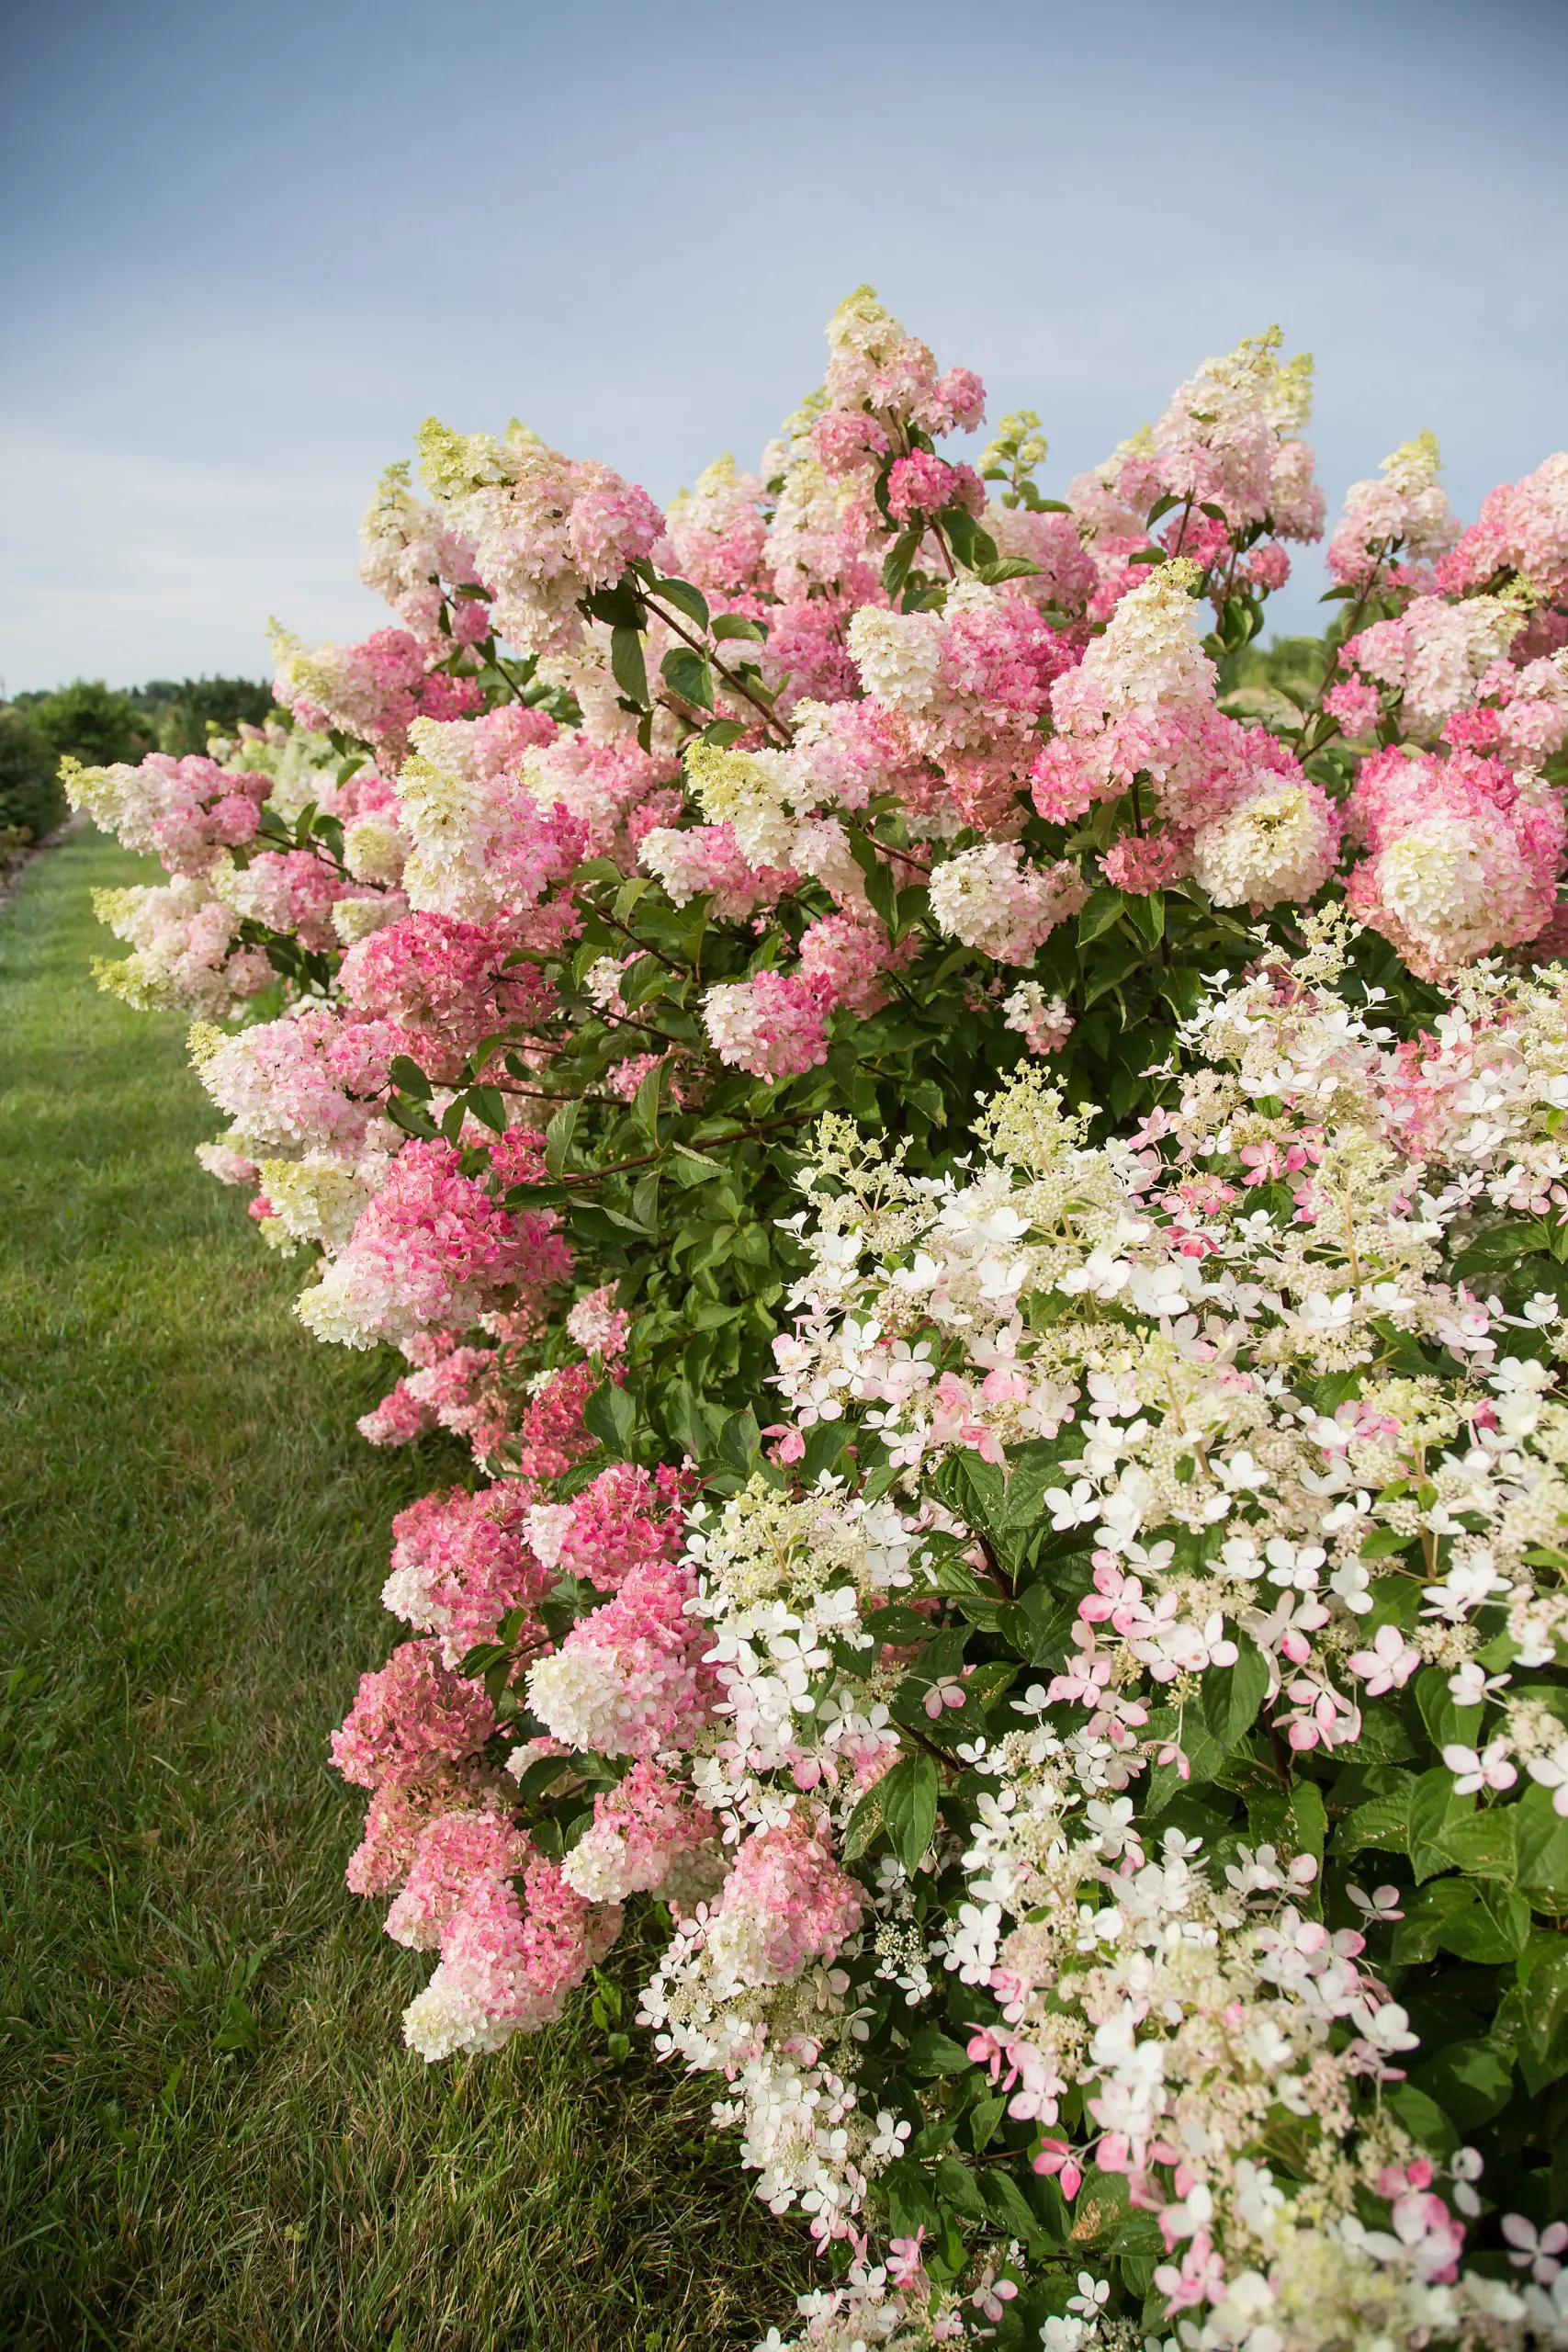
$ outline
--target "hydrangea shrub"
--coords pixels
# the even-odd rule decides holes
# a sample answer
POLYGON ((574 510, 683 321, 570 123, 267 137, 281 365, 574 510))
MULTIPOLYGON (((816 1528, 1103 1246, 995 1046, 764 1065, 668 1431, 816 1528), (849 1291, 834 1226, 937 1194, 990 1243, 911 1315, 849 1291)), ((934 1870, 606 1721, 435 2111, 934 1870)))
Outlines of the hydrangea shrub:
POLYGON ((72 774, 72 797, 168 873, 100 908, 132 953, 102 974, 132 1004, 191 1010, 193 1059, 228 1128, 202 1155, 277 1247, 311 1255, 299 1317, 323 1341, 391 1351, 401 1368, 363 1433, 384 1447, 454 1431, 476 1473, 399 1516, 385 1600, 401 1632, 332 1743, 370 1805, 347 1878, 434 1967, 404 2027, 426 2060, 489 2051, 558 2017, 638 1907, 664 1929, 639 2014, 664 2057, 714 2077, 715 2116, 774 2211, 804 2217, 825 2266, 787 2343, 833 2352, 987 2342, 1065 2352, 1307 2352, 1568 2343, 1568 968, 1559 962, 1568 665, 1568 456, 1493 492, 1461 528, 1424 434, 1352 490, 1326 548, 1337 615, 1319 693, 1236 687, 1268 600, 1325 521, 1305 440, 1311 369, 1269 333, 1211 362, 1063 501, 1041 494, 1038 418, 1009 416, 974 465, 953 455, 985 401, 861 289, 830 322, 828 374, 750 474, 723 458, 667 512, 602 464, 430 423, 367 516, 363 570, 397 624, 351 649, 278 640, 277 695, 294 720, 186 757, 72 774))

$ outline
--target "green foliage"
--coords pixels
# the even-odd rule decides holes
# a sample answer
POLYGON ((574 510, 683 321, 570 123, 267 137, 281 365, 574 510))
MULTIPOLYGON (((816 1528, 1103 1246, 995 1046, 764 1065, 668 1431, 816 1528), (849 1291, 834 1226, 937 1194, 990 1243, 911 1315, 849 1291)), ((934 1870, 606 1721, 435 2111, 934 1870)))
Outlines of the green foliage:
POLYGON ((0 707, 0 833, 11 828, 23 829, 35 842, 51 832, 64 818, 67 804, 57 779, 58 753, 32 721, 30 714, 12 707, 0 707))
POLYGON ((288 719, 273 702, 270 685, 246 678, 204 677, 174 682, 158 679, 130 692, 126 697, 154 728, 159 750, 178 756, 205 753, 210 734, 233 735, 242 723, 258 727, 288 719))
POLYGON ((102 681, 78 681, 45 695, 27 698, 27 718, 60 757, 70 755, 89 766, 138 762, 157 746, 155 732, 130 695, 109 689, 102 681))

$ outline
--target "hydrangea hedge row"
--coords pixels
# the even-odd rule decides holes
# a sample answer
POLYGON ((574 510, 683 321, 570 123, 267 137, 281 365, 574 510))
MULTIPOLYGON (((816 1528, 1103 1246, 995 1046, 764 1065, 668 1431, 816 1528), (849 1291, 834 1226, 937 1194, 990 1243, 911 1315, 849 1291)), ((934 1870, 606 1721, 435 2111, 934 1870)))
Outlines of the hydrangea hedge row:
POLYGON ((548 2024, 639 1905, 666 1930, 640 2016, 669 2059, 714 2076, 716 2116, 774 2211, 804 2215, 825 2260, 791 2345, 1296 2351, 1568 2341, 1568 980, 1559 900, 1568 676, 1568 456, 1492 494, 1461 530, 1424 435, 1353 489, 1329 544, 1337 657, 1315 699, 1223 690, 1324 506, 1304 441, 1311 370, 1268 334, 1209 363, 1064 502, 1041 495, 1038 419, 1008 417, 975 468, 939 450, 982 422, 983 386, 933 358, 863 288, 830 322, 828 375, 750 475, 723 459, 667 513, 602 464, 429 424, 369 512, 363 570, 397 621, 353 649, 277 640, 286 729, 71 778, 73 799, 168 869, 164 887, 107 894, 100 911, 133 951, 102 977, 134 1004, 188 1007, 200 1078, 231 1125, 202 1157, 313 1270, 298 1311, 320 1340, 401 1355, 369 1441, 460 1433, 477 1475, 400 1515, 385 1597, 405 1636, 362 1685, 333 1754, 370 1805, 348 1882, 436 1963, 405 2030, 432 2062, 548 2024))

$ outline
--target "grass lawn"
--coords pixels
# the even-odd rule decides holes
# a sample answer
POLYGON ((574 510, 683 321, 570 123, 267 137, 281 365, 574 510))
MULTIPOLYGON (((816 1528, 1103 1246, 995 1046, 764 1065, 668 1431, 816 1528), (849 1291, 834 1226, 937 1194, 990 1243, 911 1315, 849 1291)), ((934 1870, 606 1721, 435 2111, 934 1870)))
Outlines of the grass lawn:
POLYGON ((0 2343, 156 2352, 226 2347, 730 2352, 789 2311, 804 2241, 772 2224, 704 2134, 710 2091, 634 2056, 617 2071, 587 2014, 492 2058, 430 2070, 402 2049, 398 2015, 431 1966, 381 1936, 378 1911, 343 1888, 361 1803, 326 1767, 326 1736, 393 1632, 378 1603, 392 1511, 460 1466, 456 1452, 377 1456, 352 1426, 387 1382, 385 1365, 311 1342, 288 1312, 301 1272, 260 1247, 241 1204, 197 1169, 191 1147, 216 1125, 185 1062, 183 1020, 140 1016, 95 990, 89 886, 136 879, 141 865, 88 832, 35 865, 0 923, 0 2343))

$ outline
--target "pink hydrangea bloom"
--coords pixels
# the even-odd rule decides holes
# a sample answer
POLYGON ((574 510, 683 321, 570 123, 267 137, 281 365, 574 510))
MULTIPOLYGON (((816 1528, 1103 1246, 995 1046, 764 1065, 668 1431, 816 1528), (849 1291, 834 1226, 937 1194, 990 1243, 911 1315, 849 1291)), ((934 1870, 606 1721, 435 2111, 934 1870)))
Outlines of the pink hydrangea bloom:
POLYGON ((276 932, 297 933, 302 946, 315 951, 334 949, 339 944, 331 912, 352 888, 324 860, 307 851, 280 853, 268 851, 252 854, 247 865, 218 877, 222 895, 240 915, 276 932))
POLYGON ((404 1885, 389 1910, 385 1930, 394 1940, 417 1950, 434 1950, 456 1912, 482 1879, 505 1880, 521 1874, 535 1850, 529 1838, 501 1812, 474 1807, 439 1814, 418 1836, 404 1885))
POLYGON ((458 1149, 442 1142, 415 1139, 395 1159, 382 1190, 363 1212, 345 1248, 299 1301, 299 1317, 320 1338, 363 1349, 382 1339, 396 1341, 429 1327, 469 1322, 517 1285, 547 1286, 567 1279, 573 1261, 550 1212, 502 1210, 481 1182, 462 1174, 458 1149))
POLYGON ((502 1802, 498 1783, 473 1763, 454 1768, 440 1766, 411 1775, 394 1775, 379 1782, 370 1794, 362 1842, 348 1861, 345 1875, 349 1891, 365 1896, 394 1893, 404 1881, 422 1835, 434 1818, 449 1810, 497 1809, 502 1802))
POLYGON ((418 1441, 439 1426, 434 1404, 412 1389, 407 1378, 400 1378, 378 1406, 357 1419, 356 1430, 370 1444, 390 1451, 418 1441))
POLYGON ((443 1668, 432 1644, 408 1641, 398 1647, 383 1668, 362 1676, 354 1707, 331 1742, 333 1762, 346 1780, 372 1790, 392 1776, 405 1778, 443 1763, 457 1763, 483 1746, 495 1727, 494 1711, 481 1684, 463 1679, 443 1668))
POLYGON ((748 981, 720 984, 709 989, 704 1001, 703 1017, 710 1040, 722 1061, 772 1081, 799 1074, 825 1061, 828 1048, 823 1005, 810 982, 795 975, 764 969, 748 981))
POLYGON ((1064 861, 1042 868, 1028 865, 1015 842, 989 842, 945 860, 933 869, 931 886, 931 913, 942 932, 999 961, 1021 966, 1031 963, 1055 927, 1086 902, 1088 890, 1076 866, 1064 861))
POLYGON ((840 914, 815 920, 804 933, 800 944, 799 974, 812 986, 823 1006, 870 1014, 887 1001, 886 974, 909 961, 917 942, 912 938, 897 949, 882 923, 840 914))
POLYGON ((192 1052, 205 1090, 254 1149, 291 1152, 322 1148, 353 1149, 360 1144, 389 1081, 389 1061, 408 1046, 403 1033, 383 1019, 346 1020, 324 1004, 306 1002, 277 1020, 242 1030, 232 1036, 200 1031, 192 1037, 192 1052))
POLYGON ((384 1605, 417 1631, 439 1635, 445 1664, 455 1668, 470 1647, 496 1638, 502 1617, 515 1608, 530 1609, 549 1591, 553 1578, 530 1546, 527 1536, 528 1488, 510 1479, 471 1493, 460 1487, 425 1497, 394 1517, 391 1572, 382 1595, 384 1605))
POLYGON ((818 1826, 807 1804, 798 1803, 783 1826, 753 1831, 743 1842, 707 1922, 706 1946, 716 1974, 742 1984, 761 1986, 788 1983, 811 1962, 831 1959, 861 1922, 863 1892, 835 1859, 825 1828, 818 1826))
POLYGON ((1536 937, 1556 910, 1556 879, 1562 863, 1564 823, 1560 801, 1545 788, 1526 790, 1506 763, 1459 751, 1444 761, 1425 755, 1410 758, 1394 747, 1366 761, 1352 791, 1348 813, 1369 855, 1348 876, 1346 898, 1361 921, 1385 934, 1420 978, 1441 980, 1478 956, 1536 937))
POLYGON ((917 515, 931 516, 949 507, 959 507, 976 516, 985 505, 985 487, 978 475, 969 465, 953 465, 927 452, 919 451, 894 461, 888 479, 887 496, 889 510, 901 524, 917 515))
POLYGON ((655 1472, 619 1463, 604 1471, 569 1502, 536 1504, 529 1513, 530 1538, 538 1557, 552 1570, 581 1577, 603 1591, 615 1591, 637 1566, 677 1559, 683 1541, 685 1482, 682 1474, 663 1464, 655 1472))
POLYGON ((1427 432, 1383 460, 1380 478, 1352 483, 1325 555, 1330 574, 1338 584, 1360 590, 1371 587, 1396 547, 1418 565, 1447 553, 1459 535, 1459 524, 1437 479, 1440 460, 1436 439, 1427 432))
POLYGON ((974 371, 964 367, 954 367, 943 372, 922 404, 922 424, 934 435, 940 435, 957 430, 975 431, 985 419, 986 391, 982 379, 974 371))
POLYGON ((272 795, 272 778, 260 773, 230 771, 206 756, 152 753, 137 768, 125 764, 76 771, 70 779, 73 806, 86 806, 99 821, 111 828, 127 847, 157 855, 170 874, 197 876, 209 872, 223 851, 241 846, 255 837, 262 807, 272 795))
POLYGON ((559 1478, 596 1450, 599 1441, 587 1430, 582 1419, 583 1407, 604 1378, 600 1368, 588 1361, 558 1368, 544 1377, 518 1422, 517 1462, 523 1477, 542 1481, 559 1478))
POLYGON ((787 869, 750 865, 739 848, 728 822, 678 830, 665 826, 650 829, 640 840, 637 857, 645 870, 657 876, 676 906, 683 906, 699 894, 710 894, 716 921, 739 922, 761 907, 773 906, 795 878, 787 869))
POLYGON ((731 460, 721 460, 705 469, 693 493, 674 503, 666 524, 679 573, 711 594, 731 595, 756 582, 767 543, 767 525, 761 506, 766 492, 759 476, 738 471, 731 460))
POLYGON ((615 1306, 615 1285, 611 1282, 579 1298, 566 1316, 567 1336, 586 1351, 597 1355, 604 1362, 614 1362, 624 1355, 630 1325, 629 1314, 615 1306))
POLYGON ((1356 677, 1335 683, 1324 695, 1324 707, 1339 724, 1348 739, 1371 733, 1380 721, 1382 715, 1382 699, 1377 688, 1366 680, 1356 677))
POLYGON ((638 1760, 614 1789, 595 1795, 592 1826, 566 1860, 562 1872, 569 1885, 593 1902, 622 1901, 636 1892, 659 1892, 669 1900, 672 1881, 701 1884, 704 1875, 694 1860, 705 1848, 712 1853, 719 1826, 711 1813, 693 1800, 688 1791, 655 1763, 638 1760))
POLYGON ((1228 809, 1198 830, 1192 840, 1191 867, 1199 882, 1217 905, 1248 905, 1256 912, 1283 902, 1305 906, 1328 879, 1337 863, 1342 830, 1340 812, 1325 793, 1293 764, 1283 774, 1273 759, 1257 767, 1249 786, 1228 809))
POLYGON ((1104 880, 1131 896, 1144 896, 1169 886, 1190 871, 1190 837, 1179 832, 1168 831, 1153 836, 1128 834, 1113 844, 1100 860, 1104 880))
POLYGON ((483 707, 483 694, 476 680, 456 677, 429 666, 433 657, 418 639, 405 630, 383 628, 360 644, 348 647, 325 645, 311 652, 288 638, 277 640, 278 666, 274 684, 275 697, 307 729, 342 728, 396 763, 406 752, 411 724, 418 717, 449 720, 483 707))
POLYGON ((481 927, 436 912, 414 913, 354 945, 344 956, 340 978, 348 1004, 397 1022, 439 1063, 459 1061, 481 1037, 501 1030, 535 1026, 550 1016, 556 1006, 555 989, 533 965, 506 962, 517 942, 508 928, 481 927))
POLYGON ((653 1560, 632 1568, 612 1600, 576 1623, 557 1653, 535 1665, 528 1677, 529 1704, 548 1731, 572 1747, 607 1756, 652 1757, 666 1748, 688 1747, 707 1716, 712 1677, 703 1664, 707 1632, 686 1611, 695 1588, 690 1571, 666 1560, 653 1560))
POLYGON ((536 2030, 559 2016, 566 1998, 615 1942, 622 1917, 617 1906, 592 1907, 565 1883, 558 1864, 540 1856, 526 1865, 522 1899, 509 1880, 489 1872, 475 1879, 441 1932, 440 1961, 433 1979, 404 2016, 408 2045, 432 2062, 459 2051, 494 2050, 518 2030, 536 2030))
POLYGON ((1520 572, 1544 598, 1558 599, 1568 587, 1568 453, 1559 452, 1516 484, 1504 484, 1486 493, 1479 517, 1438 565, 1438 583, 1448 593, 1461 594, 1483 584, 1501 570, 1520 572))

